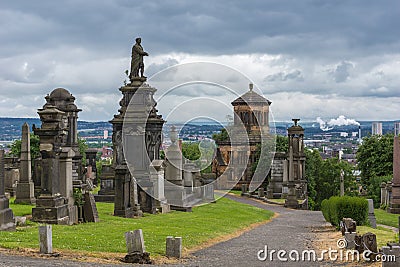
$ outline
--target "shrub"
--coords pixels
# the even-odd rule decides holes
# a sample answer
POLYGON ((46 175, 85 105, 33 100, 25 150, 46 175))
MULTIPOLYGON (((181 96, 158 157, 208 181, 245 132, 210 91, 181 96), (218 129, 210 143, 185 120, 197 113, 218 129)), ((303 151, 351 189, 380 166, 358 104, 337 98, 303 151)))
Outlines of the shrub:
POLYGON ((329 222, 333 225, 338 227, 340 225, 340 221, 344 218, 351 218, 357 222, 357 225, 364 225, 367 223, 368 213, 368 202, 366 199, 359 197, 354 197, 346 196, 340 197, 335 196, 324 200, 321 204, 321 209, 325 220, 329 222))

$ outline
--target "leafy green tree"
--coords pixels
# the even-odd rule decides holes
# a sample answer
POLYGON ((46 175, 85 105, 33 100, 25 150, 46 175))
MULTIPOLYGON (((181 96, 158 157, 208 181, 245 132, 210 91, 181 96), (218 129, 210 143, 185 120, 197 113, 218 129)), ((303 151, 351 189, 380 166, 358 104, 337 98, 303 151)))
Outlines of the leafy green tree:
POLYGON ((377 177, 389 176, 393 175, 393 148, 394 134, 386 134, 384 135, 374 135, 363 138, 363 142, 358 149, 356 157, 358 164, 358 168, 361 172, 361 183, 368 188, 371 184, 371 180, 377 177))
POLYGON ((212 135, 212 139, 216 141, 216 142, 221 141, 228 141, 229 139, 229 135, 226 129, 224 128, 222 128, 220 132, 221 133, 217 133, 212 135))
MULTIPOLYGON (((32 160, 39 157, 40 155, 40 151, 39 146, 40 142, 39 140, 39 136, 35 135, 32 133, 30 133, 30 146, 31 158, 32 160)), ((21 140, 16 140, 11 144, 10 149, 10 153, 11 155, 16 157, 20 157, 21 153, 21 140)))
POLYGON ((182 142, 182 153, 185 158, 191 160, 195 160, 199 159, 201 155, 199 147, 199 143, 195 142, 182 142))
POLYGON ((287 136, 277 135, 276 136, 276 152, 288 152, 288 138, 287 136))
POLYGON ((345 186, 345 195, 353 196, 358 194, 357 187, 353 173, 354 167, 346 161, 339 161, 338 158, 332 158, 324 160, 321 157, 318 150, 306 151, 306 176, 308 180, 308 187, 309 197, 312 201, 313 207, 316 211, 320 209, 322 201, 331 197, 332 196, 338 196, 340 193, 340 179, 341 171, 343 171, 345 186))
POLYGON ((85 167, 86 163, 86 151, 88 148, 88 146, 85 139, 79 138, 78 139, 78 143, 79 151, 82 157, 82 163, 85 167))

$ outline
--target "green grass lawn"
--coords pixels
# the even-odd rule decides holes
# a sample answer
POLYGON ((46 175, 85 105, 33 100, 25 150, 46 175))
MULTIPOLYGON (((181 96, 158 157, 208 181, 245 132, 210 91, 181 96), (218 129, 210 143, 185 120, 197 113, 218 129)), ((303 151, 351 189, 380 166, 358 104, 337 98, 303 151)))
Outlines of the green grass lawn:
POLYGON ((382 224, 394 227, 399 227, 399 218, 400 214, 393 214, 389 213, 384 210, 380 209, 375 209, 374 211, 376 218, 378 224, 382 224))
POLYGON ((357 233, 362 235, 368 232, 374 233, 376 235, 377 239, 378 248, 383 247, 381 246, 386 246, 388 242, 398 242, 398 235, 393 232, 392 230, 381 227, 377 227, 377 229, 372 228, 367 226, 357 226, 357 233))
MULTIPOLYGON (((264 221, 272 218, 273 212, 267 211, 221 197, 216 203, 195 207, 191 213, 172 211, 171 213, 154 215, 147 214, 141 219, 129 219, 112 216, 113 210, 113 203, 97 203, 100 219, 100 223, 88 223, 69 226, 53 225, 53 246, 56 251, 71 250, 93 252, 115 252, 126 253, 124 232, 139 229, 143 229, 146 250, 153 255, 165 255, 165 237, 170 236, 179 236, 183 238, 183 247, 187 249, 193 248, 204 243, 213 238, 227 235, 255 223, 264 221)), ((38 248, 38 224, 30 223, 25 227, 17 227, 17 232, 0 232, 0 247, 11 248, 38 248)), ((23 215, 30 214, 32 206, 11 204, 15 215, 23 215)))

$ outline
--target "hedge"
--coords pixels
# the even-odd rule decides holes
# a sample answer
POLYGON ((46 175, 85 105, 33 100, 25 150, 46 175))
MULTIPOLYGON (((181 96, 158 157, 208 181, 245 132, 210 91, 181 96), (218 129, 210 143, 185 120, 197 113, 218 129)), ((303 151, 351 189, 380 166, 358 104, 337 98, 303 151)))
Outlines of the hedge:
POLYGON ((357 197, 344 196, 342 197, 334 196, 330 198, 323 200, 321 204, 321 210, 326 221, 337 227, 340 225, 340 221, 344 218, 351 218, 357 222, 357 225, 364 225, 368 223, 368 202, 365 198, 357 197))

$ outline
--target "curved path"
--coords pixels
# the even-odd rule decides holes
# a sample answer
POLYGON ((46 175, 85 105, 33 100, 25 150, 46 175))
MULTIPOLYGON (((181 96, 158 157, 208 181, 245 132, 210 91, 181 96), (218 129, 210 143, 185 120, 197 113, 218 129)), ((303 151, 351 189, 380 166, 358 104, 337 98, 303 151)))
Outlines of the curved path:
MULTIPOLYGON (((300 253, 305 250, 311 249, 311 241, 315 236, 312 232, 312 227, 320 227, 326 224, 321 212, 297 210, 287 209, 281 206, 268 204, 252 199, 229 195, 226 195, 226 197, 236 201, 252 205, 264 209, 273 211, 279 213, 279 216, 267 223, 257 227, 235 238, 214 245, 208 248, 193 253, 194 257, 174 266, 283 266, 332 266, 334 263, 324 262, 280 262, 275 252, 272 263, 269 259, 262 261, 257 258, 258 252, 267 246, 269 252, 272 250, 285 250, 287 251, 296 250, 300 253)), ((0 253, 0 267, 7 266, 30 266, 34 267, 39 266, 113 266, 107 265, 69 261, 53 259, 31 258, 19 256, 4 255, 0 253)), ((118 266, 128 266, 125 263, 118 266)), ((261 252, 260 257, 265 256, 261 252)))

